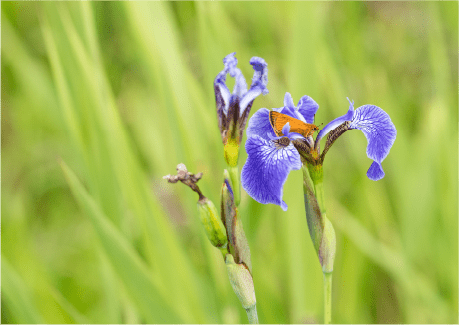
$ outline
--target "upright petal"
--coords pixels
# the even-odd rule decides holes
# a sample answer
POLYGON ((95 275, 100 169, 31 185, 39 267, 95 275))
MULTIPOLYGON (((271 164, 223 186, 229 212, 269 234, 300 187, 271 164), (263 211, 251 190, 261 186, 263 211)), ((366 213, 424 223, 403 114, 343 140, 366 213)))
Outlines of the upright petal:
POLYGON ((226 73, 230 73, 231 77, 235 77, 235 71, 238 61, 235 57, 236 52, 235 52, 228 54, 223 60, 224 66, 225 64, 226 73))
POLYGON ((282 130, 282 134, 284 135, 288 135, 290 132, 290 122, 288 122, 283 126, 282 130))
POLYGON ((214 81, 214 88, 216 97, 217 111, 220 120, 222 112, 226 116, 228 110, 231 94, 226 84, 226 76, 232 68, 233 70, 237 64, 237 60, 234 56, 235 52, 226 56, 223 60, 225 66, 223 70, 217 75, 214 81))
POLYGON ((240 99, 247 91, 247 84, 243 75, 239 68, 237 68, 237 64, 238 60, 235 57, 236 52, 233 52, 225 57, 223 61, 227 70, 227 73, 229 73, 231 77, 235 78, 235 84, 233 90, 233 95, 237 95, 240 99))
POLYGON ((255 71, 252 80, 251 88, 255 87, 259 87, 264 95, 268 94, 269 92, 267 88, 268 78, 268 71, 267 64, 264 59, 263 59, 259 57, 252 57, 250 61, 250 63, 255 71))
POLYGON ((353 120, 350 125, 349 129, 359 129, 364 133, 367 139, 368 143, 366 152, 368 157, 374 160, 377 164, 373 163, 368 171, 367 176, 373 180, 378 180, 385 176, 380 164, 388 154, 396 138, 396 129, 388 114, 379 107, 372 105, 365 105, 356 109, 353 120))
POLYGON ((279 112, 283 114, 288 115, 294 118, 297 118, 295 112, 296 106, 295 108, 291 94, 288 92, 287 91, 284 97, 284 106, 279 112))
POLYGON ((270 140, 271 138, 276 137, 276 135, 273 130, 269 120, 269 110, 265 108, 261 108, 250 118, 247 129, 246 133, 248 138, 252 136, 256 135, 266 140, 270 140))
POLYGON ((216 78, 214 82, 214 89, 215 93, 217 110, 219 121, 223 118, 223 113, 226 117, 227 116, 229 105, 229 103, 231 95, 227 87, 225 81, 226 77, 226 73, 222 78, 220 73, 216 78))
POLYGON ((260 203, 264 204, 271 203, 280 205, 283 210, 287 210, 287 204, 282 200, 283 190, 283 186, 290 171, 293 169, 297 170, 301 168, 301 162, 300 155, 294 147, 292 143, 285 147, 279 145, 272 141, 268 141, 256 135, 254 135, 248 138, 245 147, 248 154, 248 158, 242 170, 242 186, 250 196, 260 203))
POLYGON ((240 106, 240 115, 241 117, 247 107, 255 98, 261 94, 265 95, 269 92, 267 88, 268 79, 267 76, 268 73, 267 64, 262 58, 256 57, 252 57, 249 63, 253 66, 254 72, 250 89, 245 93, 241 99, 240 106))
POLYGON ((353 102, 352 102, 348 99, 350 104, 348 112, 344 115, 333 120, 326 125, 319 133, 316 139, 316 143, 318 141, 327 134, 327 133, 336 128, 343 123, 347 121, 352 121, 354 114, 353 102))
POLYGON ((310 124, 314 123, 314 117, 319 107, 319 105, 310 97, 305 95, 299 100, 297 108, 299 113, 303 116, 306 122, 310 124))
POLYGON ((287 91, 284 97, 284 107, 287 108, 291 109, 291 110, 295 109, 295 107, 291 94, 288 92, 287 91))

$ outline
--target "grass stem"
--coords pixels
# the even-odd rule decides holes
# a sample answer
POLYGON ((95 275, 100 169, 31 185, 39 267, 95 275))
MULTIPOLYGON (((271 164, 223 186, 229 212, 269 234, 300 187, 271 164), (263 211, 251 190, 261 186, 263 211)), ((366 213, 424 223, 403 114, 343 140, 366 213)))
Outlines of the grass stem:
POLYGON ((256 304, 254 304, 254 305, 246 309, 247 314, 248 318, 250 324, 258 324, 258 317, 257 313, 256 304))
POLYGON ((324 324, 330 324, 331 322, 331 315, 332 293, 332 272, 324 272, 324 320, 324 324))

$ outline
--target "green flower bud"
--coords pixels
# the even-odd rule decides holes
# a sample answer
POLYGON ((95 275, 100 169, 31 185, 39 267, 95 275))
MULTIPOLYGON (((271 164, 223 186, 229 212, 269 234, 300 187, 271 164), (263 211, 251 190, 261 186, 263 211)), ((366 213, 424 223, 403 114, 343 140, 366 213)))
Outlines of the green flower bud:
POLYGON ((207 236, 214 247, 220 248, 226 246, 228 241, 227 242, 226 230, 223 225, 222 221, 221 221, 216 208, 214 204, 207 198, 204 197, 198 201, 197 206, 200 213, 200 218, 205 230, 207 236))
POLYGON ((333 266, 336 249, 336 237, 334 229, 330 221, 326 216, 324 204, 323 185, 322 179, 323 177, 323 170, 321 165, 311 166, 308 164, 307 168, 303 164, 303 175, 304 197, 308 227, 311 239, 318 256, 324 273, 329 273, 333 271, 333 266), (317 183, 313 183, 314 179, 317 183))
POLYGON ((235 293, 239 299, 244 309, 248 309, 252 307, 256 304, 256 300, 254 286, 252 277, 247 267, 243 264, 236 264, 232 255, 227 253, 226 257, 226 261, 225 261, 230 282, 235 293))
POLYGON ((228 239, 231 245, 230 246, 231 253, 238 264, 243 263, 247 266, 250 272, 252 270, 250 249, 248 243, 241 221, 239 217, 237 208, 234 201, 234 194, 230 183, 228 171, 224 170, 224 182, 222 186, 222 191, 221 195, 222 203, 221 207, 222 211, 221 215, 227 231, 228 239))
POLYGON ((336 250, 336 237, 333 225, 329 220, 329 219, 324 216, 324 227, 323 231, 321 244, 319 250, 319 254, 318 252, 320 262, 322 266, 323 273, 329 273, 333 272, 333 267, 336 250))

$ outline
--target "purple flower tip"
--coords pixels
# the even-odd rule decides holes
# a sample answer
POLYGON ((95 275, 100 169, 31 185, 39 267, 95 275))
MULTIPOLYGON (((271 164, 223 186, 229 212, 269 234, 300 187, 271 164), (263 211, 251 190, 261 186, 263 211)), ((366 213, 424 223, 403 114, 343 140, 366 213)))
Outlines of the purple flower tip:
POLYGON ((226 179, 224 180, 229 192, 230 192, 231 196, 234 197, 234 195, 230 184, 229 183, 228 179, 226 179))
POLYGON ((252 83, 249 89, 247 89, 247 83, 241 71, 237 66, 238 61, 235 56, 236 52, 234 52, 227 55, 223 60, 225 67, 217 76, 214 82, 214 86, 216 94, 217 104, 217 110, 226 116, 228 112, 229 105, 237 99, 239 99, 239 116, 243 115, 244 111, 251 102, 259 95, 268 93, 267 86, 268 81, 267 76, 268 71, 266 62, 262 58, 254 57, 250 60, 250 63, 253 67, 254 71, 254 75, 252 79, 252 83), (228 74, 235 79, 235 83, 232 94, 226 84, 226 75, 228 74))
POLYGON ((367 172, 367 177, 372 180, 375 181, 382 179, 385 175, 385 174, 380 164, 375 161, 374 160, 367 172))

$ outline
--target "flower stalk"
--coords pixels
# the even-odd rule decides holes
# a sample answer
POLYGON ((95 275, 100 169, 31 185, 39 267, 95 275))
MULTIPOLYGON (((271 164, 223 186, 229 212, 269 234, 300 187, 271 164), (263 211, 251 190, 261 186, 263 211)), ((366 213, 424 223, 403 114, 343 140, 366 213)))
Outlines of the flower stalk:
POLYGON ((268 71, 266 62, 260 57, 252 57, 250 61, 254 71, 252 82, 249 88, 243 75, 237 66, 237 60, 234 53, 230 53, 223 59, 224 69, 215 77, 214 84, 218 122, 224 148, 224 157, 228 167, 224 172, 224 180, 221 193, 221 218, 226 228, 226 233, 228 240, 228 252, 224 257, 231 284, 242 305, 246 311, 250 323, 258 323, 255 294, 251 272, 250 250, 248 244, 237 209, 241 199, 241 185, 238 164, 239 150, 246 124, 254 99, 260 95, 268 94, 267 83, 267 75, 268 71), (228 88, 226 84, 227 74, 236 80, 232 93, 228 88))
POLYGON ((324 324, 330 324, 331 322, 331 311, 332 283, 332 274, 331 272, 329 273, 323 273, 324 277, 324 324))
POLYGON ((250 324, 258 324, 258 318, 256 306, 256 300, 255 293, 252 276, 250 272, 244 264, 236 264, 232 255, 228 254, 225 261, 230 282, 235 293, 238 297, 240 301, 242 306, 246 311, 248 319, 250 324))
POLYGON ((326 216, 325 210, 323 188, 323 169, 322 165, 312 165, 303 160, 303 180, 306 216, 310 235, 319 258, 324 277, 324 323, 328 325, 331 321, 331 308, 332 278, 333 266, 336 249, 336 235, 332 224, 326 216))
POLYGON ((252 270, 250 249, 244 232, 235 201, 234 194, 231 184, 230 173, 225 169, 221 198, 221 212, 222 220, 226 227, 228 242, 229 240, 229 254, 226 255, 225 261, 229 278, 234 291, 240 301, 242 306, 246 311, 250 324, 258 324, 258 318, 256 308, 256 301, 252 275, 252 270))
POLYGON ((231 181, 234 198, 234 202, 236 206, 240 206, 241 194, 241 184, 240 180, 239 169, 237 165, 236 166, 228 168, 229 176, 230 181, 231 181))
MULTIPOLYGON (((255 292, 253 283, 250 251, 246 237, 239 218, 233 190, 231 184, 231 173, 224 169, 224 179, 221 194, 221 219, 213 202, 203 195, 197 184, 202 177, 202 173, 195 174, 189 173, 184 163, 177 165, 177 175, 167 175, 163 177, 170 183, 174 183, 181 182, 189 187, 200 196, 196 205, 199 212, 201 222, 205 231, 206 235, 213 246, 219 249, 225 262, 230 283, 242 306, 246 311, 250 324, 258 324, 258 318, 257 314, 255 292)), ((238 172, 237 167, 233 169, 237 176, 238 172)))

